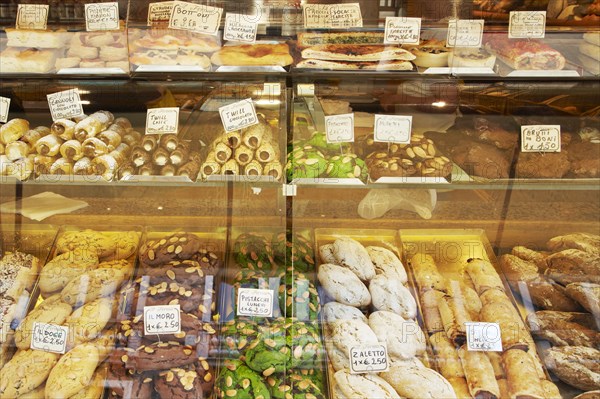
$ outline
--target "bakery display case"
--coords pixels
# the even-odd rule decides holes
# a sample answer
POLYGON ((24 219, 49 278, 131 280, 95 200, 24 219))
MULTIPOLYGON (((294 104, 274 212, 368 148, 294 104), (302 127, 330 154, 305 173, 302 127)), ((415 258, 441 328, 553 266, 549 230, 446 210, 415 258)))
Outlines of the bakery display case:
POLYGON ((69 2, 37 4, 7 0, 0 3, 0 397, 5 398, 346 398, 596 398, 600 389, 600 217, 600 36, 596 1, 503 1, 421 2, 411 1, 334 3, 330 1, 272 2, 69 2))

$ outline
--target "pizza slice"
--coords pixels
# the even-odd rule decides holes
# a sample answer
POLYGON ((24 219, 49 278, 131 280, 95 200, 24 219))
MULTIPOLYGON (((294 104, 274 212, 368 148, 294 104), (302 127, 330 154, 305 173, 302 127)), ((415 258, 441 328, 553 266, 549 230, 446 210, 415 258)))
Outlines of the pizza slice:
POLYGON ((408 51, 399 47, 378 45, 351 45, 334 44, 330 45, 319 45, 307 48, 302 51, 302 57, 305 59, 311 59, 341 61, 368 62, 387 60, 402 60, 407 61, 414 60, 416 57, 408 51))

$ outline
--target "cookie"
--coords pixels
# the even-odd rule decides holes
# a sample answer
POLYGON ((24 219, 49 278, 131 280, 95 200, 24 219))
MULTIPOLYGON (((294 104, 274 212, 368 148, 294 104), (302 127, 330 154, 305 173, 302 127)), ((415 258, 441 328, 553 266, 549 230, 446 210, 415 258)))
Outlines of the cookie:
MULTIPOLYGON (((203 257, 209 262, 199 262, 192 260, 172 261, 161 267, 146 268, 142 271, 144 276, 149 276, 151 285, 158 284, 162 282, 172 282, 185 283, 191 286, 203 285, 208 277, 212 277, 213 282, 221 263, 217 260, 210 257, 203 257)), ((217 256, 211 253, 211 255, 217 256)))
POLYGON ((404 285, 408 280, 406 271, 402 263, 396 255, 395 253, 384 247, 373 246, 369 246, 365 248, 375 268, 376 274, 381 274, 399 279, 404 285))
POLYGON ((289 372, 283 375, 273 375, 266 378, 266 383, 270 390, 272 399, 286 399, 290 398, 297 399, 324 399, 326 398, 323 392, 323 388, 318 386, 313 380, 309 378, 296 373, 295 370, 289 370, 289 372))
POLYGON ((96 254, 100 259, 109 257, 114 255, 116 248, 113 240, 104 234, 90 229, 79 231, 66 231, 57 239, 56 248, 57 253, 61 254, 68 251, 80 250, 84 256, 91 254, 96 254))
POLYGON ((326 244, 319 247, 319 252, 321 263, 336 264, 337 264, 337 260, 334 255, 333 252, 333 244, 326 244))
POLYGON ((101 269, 109 269, 121 271, 125 274, 126 278, 130 277, 133 271, 134 267, 133 263, 123 259, 118 260, 104 261, 98 264, 96 268, 101 269))
POLYGON ((224 358, 242 358, 249 345, 256 339, 260 331, 259 325, 253 319, 238 319, 224 322, 220 329, 221 348, 224 358))
POLYGON ((61 296, 63 301, 75 307, 102 297, 107 297, 114 294, 117 289, 124 280, 126 276, 122 271, 111 269, 97 269, 86 273, 70 281, 61 292, 61 296))
POLYGON ((110 397, 118 397, 126 399, 148 399, 152 398, 153 388, 154 387, 152 374, 147 372, 144 373, 126 369, 125 364, 122 360, 127 358, 129 352, 123 349, 120 349, 114 352, 109 363, 108 378, 110 382, 110 397))
POLYGON ((348 305, 357 307, 368 306, 371 302, 371 295, 363 282, 350 270, 341 266, 330 264, 324 264, 319 266, 318 275, 318 279, 327 294, 336 301, 348 305))
POLYGON ((48 298, 30 312, 22 321, 15 331, 15 335, 14 337, 17 348, 24 350, 29 349, 31 344, 31 339, 34 323, 38 322, 50 324, 61 325, 65 322, 72 311, 72 307, 60 300, 60 295, 55 295, 49 298, 48 298))
POLYGON ((222 366, 218 377, 216 381, 215 386, 218 398, 242 398, 265 399, 270 399, 270 392, 261 375, 254 371, 241 361, 237 360, 226 360, 222 366))
POLYGON ((357 241, 348 237, 340 237, 333 244, 333 254, 336 259, 336 263, 347 268, 357 275, 361 281, 368 281, 375 277, 375 268, 366 249, 357 241))
POLYGON ((345 320, 356 319, 367 323, 368 319, 360 310, 355 307, 346 305, 336 302, 327 302, 323 307, 323 318, 325 323, 332 323, 337 320, 345 320))
POLYGON ((174 368, 160 372, 154 381, 155 389, 161 398, 166 399, 194 399, 210 397, 213 389, 214 381, 214 372, 210 366, 205 362, 207 369, 206 371, 201 367, 174 368))
POLYGON ((104 385, 107 374, 107 370, 103 367, 99 367, 94 374, 94 375, 88 386, 83 389, 76 394, 70 397, 69 399, 100 399, 104 391, 104 385))
POLYGON ((102 362, 112 353, 115 348, 116 342, 116 333, 114 328, 110 328, 103 331, 100 335, 93 339, 88 342, 91 345, 95 346, 98 351, 100 362, 102 362))
POLYGON ((196 316, 182 311, 180 313, 180 323, 181 329, 180 333, 172 334, 150 335, 144 336, 144 321, 143 314, 138 315, 131 320, 122 320, 119 324, 120 332, 125 338, 125 342, 129 348, 137 348, 142 345, 144 340, 151 342, 162 341, 176 341, 185 345, 195 346, 199 342, 201 337, 198 333, 202 330, 203 324, 201 320, 196 316))
POLYGON ((379 275, 372 279, 369 285, 369 291, 371 295, 373 307, 378 310, 384 310, 396 313, 406 319, 415 319, 417 312, 416 301, 408 289, 397 278, 390 278, 385 275, 379 275))
POLYGON ((115 309, 116 303, 115 299, 105 298, 100 299, 87 303, 74 311, 66 320, 65 325, 69 327, 69 337, 67 341, 68 347, 73 347, 96 338, 104 329, 111 319, 115 309))
POLYGON ((369 325, 359 320, 353 320, 336 321, 333 325, 332 334, 331 338, 333 345, 348 357, 348 353, 352 347, 363 345, 376 344, 379 342, 377 337, 369 325))
POLYGON ((171 341, 169 342, 159 342, 148 345, 142 345, 133 352, 128 352, 123 359, 126 368, 138 371, 142 371, 163 370, 173 368, 182 367, 194 363, 197 359, 195 348, 185 345, 181 345, 179 342, 171 341))
POLYGON ((141 247, 139 257, 141 263, 145 266, 155 266, 164 264, 178 260, 180 261, 190 259, 193 255, 199 251, 202 243, 199 237, 193 234, 187 233, 176 233, 160 239, 147 240, 141 247))
POLYGON ((343 155, 337 155, 330 158, 326 168, 325 173, 329 178, 357 178, 363 181, 366 181, 368 176, 368 169, 364 161, 355 154, 351 153, 347 153, 343 155))
POLYGON ((50 372, 56 364, 60 355, 53 353, 28 349, 26 350, 18 351, 9 362, 5 364, 1 370, 0 377, 0 397, 5 398, 15 398, 28 393, 34 390, 46 381, 50 372))
POLYGON ((305 323, 293 320, 287 329, 288 341, 291 341, 291 368, 298 370, 303 369, 312 370, 321 367, 323 355, 323 347, 321 342, 320 335, 317 325, 312 323, 305 323))
POLYGON ((99 354, 97 349, 94 345, 86 344, 82 344, 72 349, 61 357, 50 373, 46 383, 46 392, 51 392, 53 397, 61 398, 69 398, 84 389, 88 386, 99 363, 99 354))
POLYGON ((276 263, 275 263, 273 251, 270 240, 258 233, 245 233, 238 236, 234 245, 234 257, 238 265, 242 268, 246 268, 252 270, 264 270, 268 271, 277 267, 276 263))
POLYGON ((91 252, 80 250, 65 252, 55 257, 43 267, 40 274, 39 285, 41 292, 46 295, 62 290, 69 281, 85 273, 94 269, 99 262, 98 256, 95 252, 91 252))
POLYGON ((275 260, 280 265, 285 265, 295 272, 305 273, 315 271, 314 251, 310 241, 300 234, 296 233, 290 233, 282 232, 274 235, 272 241, 273 249, 275 260))
POLYGON ((125 232, 121 232, 112 234, 111 237, 115 250, 114 254, 104 258, 105 261, 114 260, 127 259, 133 255, 137 250, 139 245, 140 239, 140 233, 133 231, 129 231, 125 232))
POLYGON ((352 398, 365 398, 369 397, 373 398, 392 399, 400 399, 400 397, 392 386, 380 377, 373 374, 364 374, 360 375, 352 374, 347 370, 340 370, 335 373, 333 377, 335 384, 341 391, 345 397, 352 398))
POLYGON ((281 373, 288 369, 291 365, 291 353, 290 342, 287 338, 288 330, 292 323, 285 320, 278 321, 262 330, 254 341, 247 347, 245 361, 250 368, 266 377, 274 373, 281 373))
POLYGON ((370 314, 368 323, 380 342, 386 342, 389 354, 391 359, 409 359, 424 353, 426 349, 426 338, 417 322, 410 320, 406 320, 399 315, 395 313, 384 311, 377 311, 370 314))
POLYGON ((279 286, 279 297, 280 307, 285 310, 286 317, 291 317, 301 321, 311 321, 316 320, 321 309, 319 295, 317 290, 313 283, 304 275, 300 273, 294 273, 286 275, 285 282, 279 286))

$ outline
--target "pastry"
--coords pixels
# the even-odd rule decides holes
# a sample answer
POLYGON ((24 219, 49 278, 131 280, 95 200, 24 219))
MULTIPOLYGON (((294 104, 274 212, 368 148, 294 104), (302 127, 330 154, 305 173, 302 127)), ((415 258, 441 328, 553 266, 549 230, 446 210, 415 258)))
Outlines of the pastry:
POLYGON ((405 319, 415 319, 417 312, 416 302, 409 290, 402 284, 400 280, 382 275, 378 275, 369 282, 369 290, 373 307, 378 310, 386 310, 397 314, 401 316, 405 319))
POLYGON ((388 60, 364 62, 360 61, 340 61, 313 59, 306 59, 300 61, 296 64, 296 68, 332 70, 361 70, 384 71, 414 71, 414 66, 410 61, 402 60, 388 60))
POLYGON ((57 253, 61 254, 65 252, 79 250, 84 253, 95 253, 99 259, 101 259, 113 255, 115 250, 113 241, 108 236, 90 229, 81 230, 67 231, 63 232, 57 241, 56 246, 57 253))
POLYGON ((252 370, 241 361, 237 360, 225 360, 215 384, 215 389, 219 398, 224 398, 234 396, 238 397, 257 398, 269 399, 271 396, 268 388, 260 374, 252 370), (226 395, 228 391, 231 395, 226 395))
POLYGON ((57 56, 57 51, 50 49, 26 48, 8 47, 0 53, 0 69, 5 73, 31 73, 40 74, 49 73, 54 70, 57 56))
POLYGON ((512 249, 511 253, 516 256, 527 261, 532 262, 537 266, 540 273, 544 273, 548 266, 545 260, 547 254, 529 249, 523 246, 516 246, 512 249))
POLYGON ((539 311, 528 315, 527 320, 533 333, 547 340, 556 346, 584 346, 594 348, 600 348, 600 333, 576 322, 557 317, 552 312, 544 311, 539 311))
POLYGON ((546 260, 548 267, 546 274, 551 278, 557 282, 566 285, 573 282, 588 282, 600 284, 600 256, 591 254, 577 249, 566 249, 548 256, 546 260))
POLYGON ((7 158, 11 161, 15 161, 28 156, 30 146, 25 142, 23 141, 16 141, 6 145, 4 152, 7 158))
POLYGON ((597 284, 581 282, 582 283, 572 283, 567 285, 566 290, 566 294, 571 298, 575 300, 583 306, 584 308, 597 317, 600 317, 600 284, 597 284))
POLYGON ((399 47, 388 46, 368 45, 333 44, 331 45, 318 45, 302 50, 302 58, 307 59, 329 60, 336 61, 373 62, 377 62, 391 60, 400 60, 407 61, 414 60, 416 57, 408 51, 399 47))
POLYGON ((75 128, 74 137, 78 140, 82 142, 87 138, 94 137, 107 128, 114 120, 113 114, 107 111, 98 111, 77 122, 75 128))
POLYGON ((457 399, 456 395, 452 387, 448 381, 438 373, 433 370, 421 366, 407 365, 400 363, 395 363, 390 366, 390 370, 379 375, 392 386, 401 397, 416 399, 436 399, 440 398, 457 399))
POLYGON ((196 235, 187 233, 177 233, 160 239, 147 240, 141 247, 139 255, 140 261, 143 265, 151 267, 167 263, 173 261, 180 261, 189 259, 201 249, 201 241, 196 235))
POLYGON ((30 348, 33 328, 35 323, 44 323, 58 325, 63 325, 73 310, 71 306, 61 301, 59 295, 55 295, 46 299, 28 314, 21 322, 15 331, 14 339, 17 347, 22 350, 26 350, 30 348))
POLYGON ((25 135, 29 129, 29 123, 26 119, 14 118, 9 121, 5 124, 0 127, 0 142, 5 145, 15 142, 25 135))
POLYGON ((61 292, 62 300, 73 306, 79 306, 85 303, 90 302, 96 299, 109 296, 113 294, 124 280, 126 276, 123 271, 111 269, 97 269, 83 274, 73 279, 65 286, 61 292), (84 291, 81 287, 85 287, 84 291))
POLYGON ((342 237, 335 240, 332 248, 333 254, 336 260, 336 264, 346 267, 359 277, 363 281, 368 281, 375 277, 375 269, 367 251, 358 241, 348 237, 342 237))
POLYGON ((50 134, 50 128, 43 126, 39 126, 34 129, 29 130, 19 139, 27 143, 30 147, 34 148, 36 142, 41 138, 49 134, 50 134))
POLYGON ((497 34, 487 35, 485 42, 485 48, 494 54, 513 69, 520 70, 560 70, 564 68, 566 61, 564 57, 561 53, 544 43, 538 40, 510 39, 497 34))
POLYGON ((424 253, 417 253, 411 258, 410 263, 414 272, 416 281, 421 292, 424 292, 433 289, 442 292, 446 292, 446 283, 444 277, 439 272, 432 256, 424 253))
POLYGON ((421 306, 425 325, 428 332, 433 333, 441 331, 444 331, 444 327, 438 305, 438 301, 444 297, 445 293, 435 290, 429 290, 421 293, 421 306))
POLYGON ((568 235, 557 236, 550 239, 546 244, 549 250, 556 252, 568 249, 578 249, 593 254, 600 254, 600 236, 594 234, 584 233, 573 233, 568 235))
POLYGON ((11 360, 4 365, 1 370, 0 385, 0 396, 3 398, 16 398, 32 391, 45 382, 52 369, 56 364, 60 356, 54 353, 27 349, 19 351, 13 356, 11 360))
POLYGON ((43 293, 52 293, 62 290, 67 283, 74 278, 78 277, 82 274, 92 270, 97 266, 99 262, 97 254, 81 250, 68 251, 56 256, 43 267, 40 274, 40 279, 39 283, 40 289, 43 293))
POLYGON ((530 356, 524 351, 517 349, 511 349, 505 351, 502 355, 502 361, 506 376, 510 397, 520 398, 522 397, 544 399, 545 393, 540 381, 535 367, 530 356))
POLYGON ((505 378, 505 373, 502 364, 502 356, 501 358, 502 353, 500 352, 495 352, 487 351, 486 354, 493 368, 495 376, 497 380, 504 378, 505 378))
POLYGON ((335 385, 342 393, 347 398, 353 398, 366 397, 387 399, 389 398, 400 399, 400 397, 393 387, 383 379, 373 374, 364 374, 360 375, 352 374, 347 370, 340 370, 335 373, 333 377, 335 385))
POLYGON ((82 344, 72 349, 61 357, 48 376, 46 384, 46 391, 57 397, 62 397, 69 398, 76 394, 88 386, 99 363, 99 353, 95 346, 88 344, 82 344))
POLYGON ((402 263, 394 253, 388 249, 376 246, 369 246, 365 248, 374 266, 376 275, 384 275, 388 277, 393 277, 405 284, 408 280, 405 268, 402 263))
POLYGON ((502 346, 504 350, 515 348, 526 350, 532 345, 532 340, 517 312, 510 304, 499 302, 492 302, 483 306, 480 315, 480 321, 498 323, 502 332, 502 346))
POLYGON ((83 389, 76 394, 69 399, 101 399, 104 392, 104 386, 107 374, 106 368, 98 368, 94 374, 89 384, 83 389))
POLYGON ((298 32, 297 37, 297 46, 301 48, 318 45, 333 44, 383 44, 384 37, 382 32, 338 32, 334 33, 326 32, 298 32))
POLYGON ((450 378, 464 378, 465 375, 463 369, 455 344, 449 340, 445 333, 441 332, 431 335, 429 339, 435 353, 436 363, 441 374, 446 378, 450 380, 450 378))
POLYGON ((273 250, 270 240, 259 233, 250 232, 239 235, 234 245, 234 256, 237 264, 244 268, 252 270, 270 270, 276 267, 273 250))
POLYGON ((491 54, 483 48, 454 48, 452 52, 448 55, 448 65, 452 68, 493 68, 497 57, 491 54))
POLYGON ((17 303, 24 291, 31 292, 35 281, 39 271, 39 260, 35 256, 21 252, 14 252, 10 253, 6 253, 0 261, 0 295, 5 298, 10 299, 17 303))
POLYGON ((474 285, 478 294, 481 295, 488 289, 493 288, 501 290, 504 290, 504 286, 498 274, 490 262, 482 259, 468 259, 465 268, 465 270, 473 282, 474 285))
POLYGON ((51 134, 43 137, 36 142, 35 147, 36 152, 41 155, 50 156, 54 156, 58 154, 63 141, 57 136, 51 134))
POLYGON ((368 319, 360 310, 355 307, 347 305, 342 304, 337 302, 329 302, 324 305, 322 310, 323 318, 325 324, 332 324, 337 320, 345 320, 356 319, 368 324, 368 319))
MULTIPOLYGON (((543 389, 544 390, 544 394, 546 399, 560 399, 563 397, 562 396, 558 388, 552 381, 546 380, 545 379, 540 381, 543 389)), ((589 397, 588 399, 593 399, 593 397, 589 397)), ((573 398, 576 399, 577 397, 573 398)))
POLYGON ((292 324, 284 321, 273 324, 266 328, 258 334, 257 338, 249 345, 245 353, 246 363, 250 368, 266 377, 274 373, 280 373, 290 368, 292 359, 291 354, 292 348, 288 345, 288 341, 286 340, 287 330, 292 324))
POLYGON ((359 307, 366 306, 371 303, 371 296, 367 288, 353 272, 346 268, 341 266, 329 264, 324 264, 319 266, 318 273, 318 279, 324 289, 330 297, 343 304, 359 307))
POLYGON ((379 341, 387 344, 388 352, 392 360, 395 358, 404 359, 408 359, 423 354, 426 348, 425 337, 418 324, 412 320, 407 320, 395 313, 384 311, 377 311, 370 314, 368 321, 369 325, 377 337, 379 341))
POLYGON ((438 301, 438 307, 440 315, 447 337, 459 346, 466 342, 466 323, 471 321, 471 318, 465 306, 464 299, 462 296, 446 294, 440 297, 438 301))
POLYGON ((409 51, 416 57, 413 61, 416 66, 428 68, 431 67, 443 67, 448 66, 448 60, 449 54, 452 50, 444 46, 444 43, 436 41, 424 41, 420 46, 411 47, 409 51))
POLYGON ((293 61, 287 44, 282 43, 280 44, 260 44, 229 46, 225 46, 211 55, 211 62, 215 65, 219 66, 223 65, 244 66, 270 66, 274 65, 281 66, 285 66, 290 65, 293 61))
POLYGON ((515 171, 516 177, 527 178, 563 178, 571 169, 571 165, 568 156, 565 152, 561 152, 549 153, 551 152, 542 153, 520 152, 516 162, 516 169, 515 171))
POLYGON ((65 325, 69 327, 69 336, 67 342, 68 347, 72 347, 89 341, 96 338, 105 328, 113 315, 116 303, 113 299, 101 298, 100 299, 87 303, 74 311, 65 321, 65 325))
POLYGON ((476 398, 480 397, 495 398, 500 398, 500 394, 498 385, 496 381, 493 368, 485 352, 475 351, 470 351, 463 345, 458 351, 458 355, 461 361, 468 387, 472 397, 476 398))
MULTIPOLYGON (((471 395, 465 378, 459 377, 451 377, 446 380, 451 384, 454 391, 458 399, 470 399, 471 395)), ((506 397, 505 395, 500 397, 506 397)))
POLYGON ((97 58, 93 58, 95 59, 90 59, 82 60, 80 64, 81 69, 82 68, 105 68, 105 62, 97 58))
MULTIPOLYGON (((583 393, 574 397, 573 399, 596 399, 600 398, 600 390, 593 390, 595 391, 591 391, 583 393)), ((559 398, 560 398, 560 396, 556 397, 559 398)), ((548 396, 549 398, 551 397, 549 396, 548 396)))
POLYGON ((5 30, 8 41, 7 46, 12 47, 33 47, 49 49, 57 49, 64 48, 69 38, 69 34, 64 29, 50 30, 22 29, 6 28, 5 30))

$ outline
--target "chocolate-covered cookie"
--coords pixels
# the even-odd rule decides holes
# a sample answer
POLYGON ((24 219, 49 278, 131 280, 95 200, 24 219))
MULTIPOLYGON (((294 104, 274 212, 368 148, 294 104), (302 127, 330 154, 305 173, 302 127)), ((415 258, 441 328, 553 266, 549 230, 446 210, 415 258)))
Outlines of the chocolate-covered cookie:
POLYGON ((208 370, 196 367, 189 366, 184 368, 174 368, 160 372, 155 380, 155 389, 161 399, 194 399, 211 397, 214 381, 214 374, 207 362, 208 370))
POLYGON ((129 352, 124 349, 117 349, 111 356, 109 360, 108 381, 110 381, 109 389, 110 397, 118 397, 126 399, 151 399, 153 390, 153 376, 151 372, 139 372, 135 370, 129 370, 125 368, 125 364, 123 360, 127 361, 129 358, 129 352))
POLYGON ((176 233, 161 239, 149 240, 144 243, 140 250, 139 258, 142 265, 151 266, 155 266, 165 264, 172 261, 189 259, 200 250, 201 244, 199 237, 193 234, 185 233, 176 233))
POLYGON ((197 360, 196 349, 187 345, 181 345, 179 342, 171 341, 169 342, 158 342, 147 345, 143 345, 132 352, 128 352, 123 359, 126 368, 138 371, 143 371, 162 370, 171 368, 182 367, 193 363, 197 360))
POLYGON ((210 318, 216 309, 216 295, 212 287, 195 286, 191 287, 186 284, 182 284, 175 282, 168 283, 164 282, 154 285, 147 285, 145 281, 142 281, 138 295, 138 307, 143 306, 174 305, 179 304, 181 309, 185 312, 197 315, 201 319, 210 318))
POLYGON ((174 282, 185 283, 191 286, 203 285, 207 276, 215 276, 216 272, 215 268, 210 267, 206 269, 202 267, 200 263, 193 260, 186 260, 182 261, 172 261, 160 267, 145 268, 140 275, 148 276, 151 284, 158 284, 162 282, 174 282))

